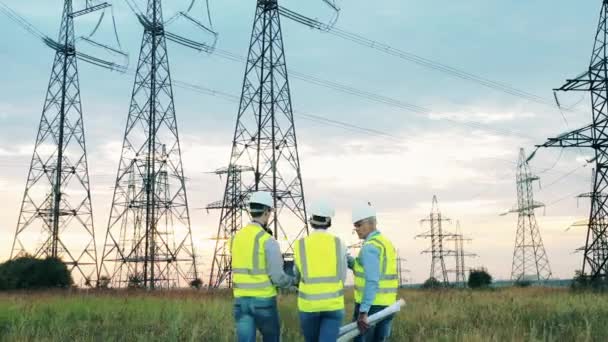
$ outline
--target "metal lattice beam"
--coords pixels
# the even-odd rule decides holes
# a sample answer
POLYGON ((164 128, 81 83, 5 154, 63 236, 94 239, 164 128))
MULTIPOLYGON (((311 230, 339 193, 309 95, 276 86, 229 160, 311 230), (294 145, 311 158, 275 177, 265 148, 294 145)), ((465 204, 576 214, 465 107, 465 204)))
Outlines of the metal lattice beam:
POLYGON ((562 91, 580 91, 589 92, 591 96, 592 118, 592 123, 584 128, 550 139, 544 144, 538 147, 587 147, 593 149, 596 171, 593 183, 593 189, 590 195, 591 202, 582 268, 582 273, 595 280, 608 278, 608 212, 607 197, 602 195, 608 191, 608 110, 607 106, 608 92, 608 61, 607 57, 608 17, 608 0, 603 0, 598 27, 596 32, 592 56, 588 69, 579 76, 573 79, 567 80, 566 84, 555 90, 562 91))
MULTIPOLYGON (((243 189, 238 198, 244 199, 253 191, 268 191, 274 196, 276 210, 269 226, 281 245, 284 256, 288 260, 293 257, 293 243, 308 233, 304 195, 289 83, 285 58, 279 10, 277 0, 257 0, 256 9, 240 103, 229 165, 245 165, 254 168, 254 173, 243 175, 243 189)), ((224 202, 218 232, 228 231, 227 236, 233 234, 237 230, 231 224, 235 211, 241 211, 242 202, 238 202, 233 208, 229 204, 235 198, 230 180, 227 180, 224 196, 224 202)), ((212 286, 221 286, 221 279, 228 279, 216 272, 230 273, 229 267, 217 266, 217 254, 214 258, 214 270, 211 276, 212 286)))
POLYGON ((55 57, 26 185, 11 253, 11 259, 27 255, 31 255, 37 258, 58 258, 66 263, 76 283, 92 287, 98 276, 97 257, 90 192, 90 187, 78 72, 73 18, 69 15, 72 11, 72 0, 65 0, 59 36, 60 47, 55 49, 55 57))
POLYGON ((449 285, 448 271, 446 267, 445 257, 451 255, 454 251, 450 250, 445 247, 445 241, 449 238, 453 238, 454 234, 445 232, 443 228, 443 223, 452 221, 448 218, 443 217, 439 209, 437 197, 433 195, 432 209, 428 217, 420 221, 422 223, 428 223, 430 226, 430 230, 426 233, 418 235, 417 238, 427 238, 431 239, 431 249, 422 252, 431 254, 431 259, 430 278, 434 278, 445 286, 449 285))
POLYGON ((138 286, 148 288, 167 288, 188 286, 191 281, 198 279, 181 153, 161 4, 161 0, 149 0, 145 20, 141 20, 144 31, 139 59, 115 186, 111 211, 102 258, 102 273, 110 278, 113 287, 138 286))

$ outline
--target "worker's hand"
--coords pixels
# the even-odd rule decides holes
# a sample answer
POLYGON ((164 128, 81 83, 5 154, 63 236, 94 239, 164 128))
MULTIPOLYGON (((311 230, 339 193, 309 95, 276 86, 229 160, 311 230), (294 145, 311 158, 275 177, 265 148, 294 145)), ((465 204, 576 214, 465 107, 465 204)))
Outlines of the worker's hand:
POLYGON ((361 334, 364 334, 370 327, 368 320, 368 316, 367 313, 361 312, 358 317, 357 321, 357 325, 361 334))

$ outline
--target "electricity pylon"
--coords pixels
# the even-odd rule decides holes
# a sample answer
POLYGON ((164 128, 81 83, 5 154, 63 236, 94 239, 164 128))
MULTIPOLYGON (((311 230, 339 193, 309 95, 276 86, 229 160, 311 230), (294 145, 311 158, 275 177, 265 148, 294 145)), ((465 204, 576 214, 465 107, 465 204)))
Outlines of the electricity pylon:
MULTIPOLYGON (((246 200, 250 193, 257 191, 266 191, 271 193, 275 202, 275 209, 269 227, 281 245, 284 257, 289 261, 293 256, 293 243, 308 232, 304 193, 290 90, 285 57, 278 0, 256 0, 256 9, 240 103, 232 146, 232 151, 229 165, 239 165, 250 166, 254 171, 250 174, 243 174, 242 181, 244 185, 239 198, 246 200)), ((229 211, 240 210, 241 203, 237 203, 236 208, 229 208, 232 197, 230 179, 227 178, 219 227, 219 231, 231 226, 232 216, 229 211)), ((221 280, 221 273, 229 273, 230 269, 215 267, 210 279, 221 280)), ((216 280, 212 285, 219 286, 216 280)), ((231 235, 237 231, 230 230, 231 235)))
MULTIPOLYGON (((92 287, 98 276, 97 257, 86 149, 77 60, 79 59, 102 67, 113 69, 116 65, 77 51, 74 24, 74 18, 86 15, 109 7, 109 3, 87 4, 86 8, 74 11, 72 0, 64 0, 63 5, 63 12, 58 40, 54 40, 44 35, 31 26, 25 27, 44 41, 46 45, 55 50, 55 56, 34 150, 31 162, 11 252, 11 259, 29 255, 39 258, 48 257, 61 259, 68 267, 76 283, 92 287)), ((10 11, 13 19, 17 18, 21 25, 28 25, 24 19, 14 12, 10 11)))
POLYGON ((208 210, 221 210, 221 215, 211 268, 209 283, 210 287, 217 288, 224 284, 230 288, 232 284, 231 257, 229 247, 230 239, 243 224, 242 219, 242 215, 246 205, 243 190, 244 186, 242 182, 243 173, 253 172, 255 168, 234 165, 230 165, 229 167, 217 170, 215 173, 221 176, 227 175, 227 186, 224 200, 209 204, 206 208, 208 210))
POLYGON ((539 147, 585 147, 593 149, 596 174, 593 183, 593 190, 590 197, 591 202, 582 267, 582 274, 587 276, 594 280, 606 280, 608 276, 608 209, 606 196, 608 185, 608 141, 605 137, 608 133, 608 74, 607 44, 608 30, 608 0, 603 0, 590 63, 586 71, 576 78, 567 80, 566 84, 554 91, 578 91, 589 92, 591 96, 592 121, 590 125, 572 131, 550 139, 539 147))
POLYGON ((455 264, 455 268, 451 272, 455 273, 455 278, 454 285, 462 287, 466 287, 467 280, 466 273, 467 269, 465 259, 468 257, 475 257, 477 254, 465 252, 464 245, 465 240, 469 242, 473 240, 472 239, 464 237, 461 230, 460 222, 458 220, 456 223, 456 229, 454 234, 446 239, 446 241, 454 241, 454 250, 448 254, 454 257, 455 264))
POLYGON ((419 221, 422 223, 428 223, 431 229, 427 232, 416 236, 419 238, 431 238, 431 249, 423 251, 423 253, 431 253, 431 261, 430 278, 434 278, 445 286, 449 285, 448 271, 446 267, 445 258, 453 252, 445 248, 444 241, 454 235, 443 231, 443 222, 449 222, 452 220, 443 217, 439 209, 437 197, 433 196, 431 212, 428 217, 419 221))
POLYGON ((518 200, 517 207, 504 214, 511 213, 518 213, 518 222, 513 257, 511 279, 514 281, 527 281, 532 280, 541 282, 548 280, 551 276, 551 271, 549 261, 545 250, 540 232, 535 216, 534 210, 538 208, 544 207, 544 204, 534 201, 533 194, 533 183, 539 180, 539 177, 531 173, 525 153, 523 148, 521 148, 517 167, 516 180, 518 200))
POLYGON ((166 39, 182 43, 178 36, 165 31, 161 0, 148 0, 146 13, 138 13, 138 18, 144 29, 141 49, 119 165, 102 259, 102 270, 114 287, 139 286, 152 289, 159 288, 185 287, 198 278, 183 170, 166 39))

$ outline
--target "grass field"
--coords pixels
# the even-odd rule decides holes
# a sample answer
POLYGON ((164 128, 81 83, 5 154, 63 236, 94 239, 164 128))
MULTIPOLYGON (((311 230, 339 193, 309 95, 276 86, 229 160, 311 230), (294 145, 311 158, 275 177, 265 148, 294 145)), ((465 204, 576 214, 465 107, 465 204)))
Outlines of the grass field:
MULTIPOLYGON (((0 295, 0 341, 234 341, 234 334, 230 294, 225 292, 218 293, 185 291, 165 293, 95 293, 91 292, 5 293, 0 295)), ((451 290, 443 292, 430 292, 418 290, 405 290, 400 294, 409 304, 395 320, 392 341, 608 341, 608 296, 595 293, 576 293, 563 289, 528 288, 512 289, 476 292, 451 290)), ((300 341, 295 298, 291 296, 281 296, 280 309, 283 327, 284 341, 300 341)), ((352 309, 347 303, 349 318, 352 309)), ((352 304, 352 297, 348 296, 347 302, 352 304)))

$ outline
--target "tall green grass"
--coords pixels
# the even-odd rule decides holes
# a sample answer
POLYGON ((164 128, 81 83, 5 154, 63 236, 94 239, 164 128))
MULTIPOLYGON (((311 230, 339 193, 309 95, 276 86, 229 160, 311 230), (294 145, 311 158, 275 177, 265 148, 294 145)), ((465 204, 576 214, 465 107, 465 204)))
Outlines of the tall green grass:
MULTIPOLYGON (((185 292, 152 293, 138 292, 87 292, 19 293, 0 294, 0 341, 235 341, 231 295, 227 292, 185 292)), ((409 304, 396 318, 393 327, 392 341, 608 341, 608 296, 595 293, 576 293, 561 289, 527 288, 476 292, 455 290, 440 292, 405 290, 400 294, 409 304)), ((301 341, 295 297, 283 295, 280 299, 280 310, 284 341, 301 341)), ((347 318, 352 314, 352 296, 348 295, 347 318)))

